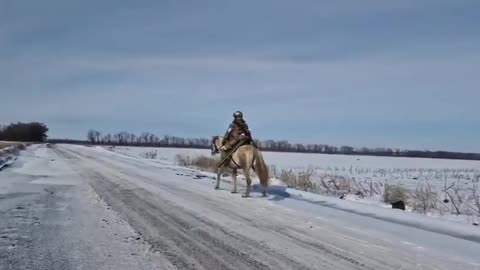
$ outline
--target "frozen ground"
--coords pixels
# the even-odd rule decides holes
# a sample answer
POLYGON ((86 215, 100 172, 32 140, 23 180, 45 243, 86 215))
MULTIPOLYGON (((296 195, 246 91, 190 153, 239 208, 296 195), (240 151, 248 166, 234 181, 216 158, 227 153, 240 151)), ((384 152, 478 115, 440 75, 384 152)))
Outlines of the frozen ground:
POLYGON ((294 191, 281 186, 273 186, 271 197, 261 198, 258 192, 250 200, 228 193, 230 186, 226 178, 220 191, 213 190, 213 181, 208 174, 194 170, 175 166, 168 157, 176 155, 174 150, 158 149, 158 155, 166 160, 138 158, 134 150, 123 149, 128 155, 106 150, 102 148, 66 145, 51 146, 37 145, 24 150, 13 166, 0 173, 0 269, 230 269, 480 269, 480 232, 476 227, 439 221, 415 214, 375 207, 304 192, 294 191))

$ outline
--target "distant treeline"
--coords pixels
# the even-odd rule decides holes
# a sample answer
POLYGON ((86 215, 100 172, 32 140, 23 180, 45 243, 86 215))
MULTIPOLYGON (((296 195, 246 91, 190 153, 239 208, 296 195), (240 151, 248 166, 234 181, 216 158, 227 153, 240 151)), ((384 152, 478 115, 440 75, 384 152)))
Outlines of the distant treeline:
POLYGON ((7 141, 13 141, 34 142, 42 142, 47 139, 47 135, 48 129, 46 125, 42 123, 35 122, 29 123, 22 123, 13 123, 9 125, 3 126, 0 125, 0 140, 7 141))
MULTIPOLYGON (((315 153, 328 154, 359 155, 378 156, 401 157, 411 157, 428 158, 451 159, 480 160, 480 153, 465 153, 441 151, 428 151, 406 150, 386 148, 356 148, 349 146, 343 146, 339 147, 322 144, 292 144, 287 141, 282 141, 268 140, 262 141, 256 140, 257 145, 264 151, 281 152, 315 153)), ((52 140, 52 142, 63 143, 91 144, 106 145, 131 146, 169 147, 184 148, 194 148, 209 149, 211 144, 211 139, 205 138, 187 138, 171 136, 167 136, 159 137, 151 133, 145 132, 139 135, 126 132, 121 132, 113 134, 105 134, 91 129, 87 134, 87 141, 76 140, 52 140)))

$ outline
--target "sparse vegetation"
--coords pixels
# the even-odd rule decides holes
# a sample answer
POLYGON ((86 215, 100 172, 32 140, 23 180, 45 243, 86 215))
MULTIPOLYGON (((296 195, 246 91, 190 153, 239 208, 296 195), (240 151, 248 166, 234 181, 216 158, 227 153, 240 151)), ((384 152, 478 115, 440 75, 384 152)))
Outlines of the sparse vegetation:
POLYGON ((144 156, 145 158, 152 159, 156 159, 158 155, 158 154, 157 150, 153 150, 155 151, 150 151, 145 153, 144 156))
POLYGON ((282 170, 278 178, 283 182, 289 187, 294 188, 305 191, 318 193, 320 190, 319 186, 314 182, 312 181, 312 177, 314 173, 314 169, 306 169, 308 170, 298 172, 296 173, 291 170, 282 170))
POLYGON ((471 207, 476 213, 480 215, 480 187, 478 183, 474 183, 471 189, 470 189, 472 193, 470 198, 473 202, 473 206, 471 207))
POLYGON ((386 203, 394 203, 399 201, 403 201, 407 205, 409 200, 408 191, 403 187, 398 185, 394 185, 384 184, 383 201, 386 203))
POLYGON ((201 155, 202 156, 191 157, 186 155, 182 155, 178 154, 175 158, 176 162, 179 166, 192 167, 206 171, 215 172, 217 171, 217 164, 218 160, 214 158, 201 155))
POLYGON ((26 149, 26 145, 22 143, 4 143, 0 144, 0 166, 2 162, 4 157, 6 157, 8 158, 13 155, 16 155, 20 152, 18 151, 24 150, 26 149))
POLYGON ((414 211, 424 214, 428 214, 433 212, 471 215, 480 215, 480 193, 478 173, 471 169, 385 169, 330 167, 324 168, 288 169, 279 169, 275 166, 270 166, 270 174, 285 183, 288 187, 315 193, 343 198, 343 195, 352 194, 360 198, 381 196, 385 203, 393 203, 402 201, 414 211), (434 185, 435 181, 442 181, 445 186, 441 189, 434 185))
POLYGON ((421 184, 417 187, 415 191, 411 192, 411 196, 412 200, 411 206, 413 207, 413 211, 422 212, 420 213, 426 214, 432 210, 438 208, 436 207, 438 200, 438 194, 434 192, 429 184, 425 183, 426 184, 421 184))
POLYGON ((188 167, 192 166, 192 164, 190 156, 183 155, 179 154, 178 153, 175 157, 175 162, 176 160, 177 165, 181 166, 188 167))

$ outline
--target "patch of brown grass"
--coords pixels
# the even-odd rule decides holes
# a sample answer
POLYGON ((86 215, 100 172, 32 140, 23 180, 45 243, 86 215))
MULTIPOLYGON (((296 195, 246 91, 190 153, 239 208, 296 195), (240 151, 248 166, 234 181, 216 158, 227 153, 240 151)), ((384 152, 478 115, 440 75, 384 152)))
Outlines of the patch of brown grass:
POLYGON ((218 160, 214 158, 201 155, 202 156, 191 157, 187 155, 185 155, 177 154, 175 158, 177 165, 187 167, 193 167, 201 170, 213 172, 217 172, 217 164, 218 160))

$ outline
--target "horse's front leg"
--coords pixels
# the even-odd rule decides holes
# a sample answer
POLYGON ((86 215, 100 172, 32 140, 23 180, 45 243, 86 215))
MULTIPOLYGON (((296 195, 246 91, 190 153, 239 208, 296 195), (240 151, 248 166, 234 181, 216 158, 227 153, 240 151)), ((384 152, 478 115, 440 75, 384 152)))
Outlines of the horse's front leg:
POLYGON ((233 194, 237 193, 237 170, 235 169, 233 169, 232 172, 233 188, 231 193, 233 193, 233 194))
POLYGON ((246 179, 247 185, 245 193, 242 197, 246 198, 250 197, 251 187, 251 181, 252 183, 251 179, 249 169, 244 169, 244 174, 246 179))
POLYGON ((223 167, 221 167, 217 169, 217 179, 215 188, 217 191, 220 187, 220 179, 223 171, 223 167))

